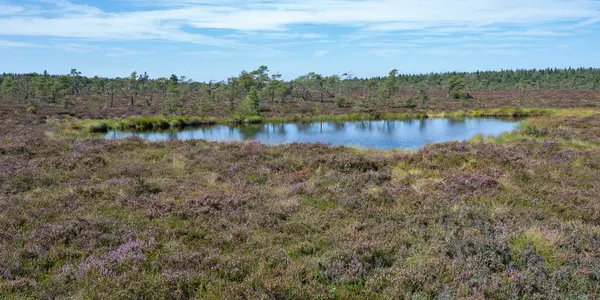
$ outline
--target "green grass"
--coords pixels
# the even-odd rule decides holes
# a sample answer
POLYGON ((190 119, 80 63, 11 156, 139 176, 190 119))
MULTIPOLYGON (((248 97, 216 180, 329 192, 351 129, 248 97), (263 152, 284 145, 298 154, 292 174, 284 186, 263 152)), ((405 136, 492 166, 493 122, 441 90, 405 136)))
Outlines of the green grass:
POLYGON ((541 230, 537 228, 532 228, 519 235, 513 237, 509 244, 511 250, 511 254, 517 259, 521 260, 525 258, 527 251, 533 251, 537 254, 542 256, 550 267, 555 268, 562 262, 557 255, 558 249, 556 249, 556 245, 559 241, 560 237, 554 232, 546 230, 541 230))
POLYGON ((132 130, 130 129, 141 130, 165 129, 172 128, 182 128, 188 126, 193 126, 212 125, 216 124, 216 119, 212 118, 197 117, 191 116, 170 117, 158 116, 149 116, 147 117, 135 117, 118 120, 108 121, 107 120, 108 128, 122 130, 132 130))
POLYGON ((91 133, 101 133, 106 132, 109 130, 109 126, 106 122, 102 121, 93 121, 86 124, 86 130, 91 133))
POLYGON ((315 208, 322 211, 327 211, 333 209, 337 207, 337 203, 331 201, 326 199, 320 198, 310 197, 306 197, 303 201, 303 203, 307 205, 315 208))
POLYGON ((69 127, 71 129, 84 129, 90 133, 101 133, 106 132, 109 130, 137 130, 141 131, 150 130, 161 130, 173 128, 180 128, 198 126, 208 126, 217 124, 217 119, 210 117, 182 116, 175 117, 155 116, 144 116, 142 117, 133 117, 120 119, 104 120, 84 120, 72 122, 69 127))

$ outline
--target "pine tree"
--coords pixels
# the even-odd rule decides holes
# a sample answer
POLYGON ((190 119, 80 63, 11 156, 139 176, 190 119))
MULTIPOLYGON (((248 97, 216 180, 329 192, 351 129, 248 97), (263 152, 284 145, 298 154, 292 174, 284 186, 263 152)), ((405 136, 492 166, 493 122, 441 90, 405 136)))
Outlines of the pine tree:
POLYGON ((2 82, 1 91, 2 89, 2 98, 5 100, 16 100, 18 96, 19 91, 18 90, 18 85, 15 79, 11 76, 6 76, 2 82))
POLYGON ((178 110, 180 103, 180 93, 178 85, 178 82, 175 78, 175 81, 172 77, 168 82, 166 96, 166 104, 165 109, 167 114, 174 114, 178 110))
POLYGON ((249 93, 248 97, 253 109, 257 112, 259 112, 260 106, 260 99, 257 90, 254 88, 252 88, 249 93))
POLYGON ((237 111, 240 116, 245 117, 258 116, 259 114, 259 97, 257 92, 253 87, 250 92, 246 97, 243 102, 239 105, 237 111))

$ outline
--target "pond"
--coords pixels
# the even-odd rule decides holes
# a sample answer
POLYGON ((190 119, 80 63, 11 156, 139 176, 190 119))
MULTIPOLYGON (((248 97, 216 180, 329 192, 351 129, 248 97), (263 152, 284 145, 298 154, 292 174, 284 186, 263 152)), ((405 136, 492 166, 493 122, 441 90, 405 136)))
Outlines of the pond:
POLYGON ((388 121, 381 120, 373 121, 295 123, 268 123, 256 125, 233 126, 221 125, 206 127, 187 128, 179 131, 159 131, 143 132, 109 131, 104 138, 111 139, 117 139, 135 136, 150 141, 156 141, 202 139, 217 141, 238 141, 255 140, 265 144, 275 145, 294 142, 305 143, 321 143, 334 145, 357 146, 362 148, 389 149, 401 148, 406 149, 418 149, 432 143, 467 140, 478 134, 489 135, 495 135, 514 130, 520 122, 515 119, 472 118, 462 119, 423 119, 388 121))

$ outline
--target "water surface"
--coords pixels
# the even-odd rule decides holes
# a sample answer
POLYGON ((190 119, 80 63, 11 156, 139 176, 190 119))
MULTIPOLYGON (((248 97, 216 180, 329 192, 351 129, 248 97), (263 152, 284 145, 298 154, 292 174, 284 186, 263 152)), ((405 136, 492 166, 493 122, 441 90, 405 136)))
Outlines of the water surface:
POLYGON ((305 143, 321 143, 335 145, 356 146, 364 148, 391 149, 397 148, 412 149, 418 149, 432 143, 467 140, 478 134, 489 135, 495 135, 514 130, 520 121, 514 120, 483 118, 467 118, 463 119, 422 119, 395 121, 382 121, 325 122, 303 123, 268 123, 256 125, 233 126, 221 125, 188 129, 176 131, 133 132, 111 131, 106 134, 106 139, 115 139, 135 136, 151 141, 202 139, 217 141, 236 141, 255 140, 267 144, 275 145, 294 142, 305 143))

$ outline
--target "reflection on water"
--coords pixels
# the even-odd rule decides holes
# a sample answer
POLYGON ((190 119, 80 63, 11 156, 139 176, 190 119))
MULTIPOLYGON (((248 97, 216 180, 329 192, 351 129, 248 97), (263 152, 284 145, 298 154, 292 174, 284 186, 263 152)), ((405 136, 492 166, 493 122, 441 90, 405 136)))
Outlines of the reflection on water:
POLYGON ((175 131, 133 132, 110 131, 106 136, 107 139, 123 138, 131 136, 136 136, 151 141, 202 139, 221 141, 238 140, 236 141, 256 140, 266 144, 280 144, 293 142, 306 143, 322 143, 336 145, 357 146, 365 148, 391 149, 395 148, 418 149, 428 144, 458 140, 467 140, 478 134, 489 135, 494 135, 513 130, 519 122, 515 120, 507 120, 484 118, 466 118, 464 119, 421 119, 397 121, 322 122, 308 123, 266 124, 239 126, 232 126, 220 125, 175 131))

